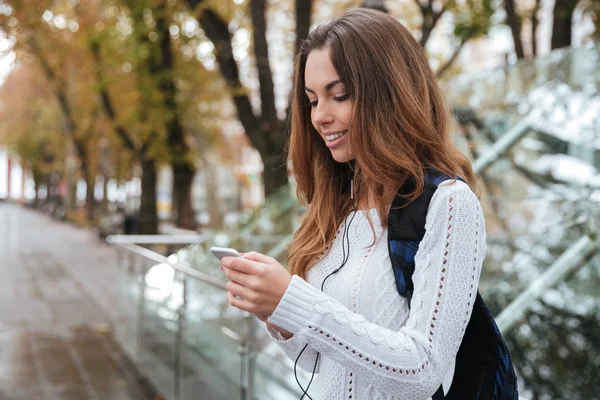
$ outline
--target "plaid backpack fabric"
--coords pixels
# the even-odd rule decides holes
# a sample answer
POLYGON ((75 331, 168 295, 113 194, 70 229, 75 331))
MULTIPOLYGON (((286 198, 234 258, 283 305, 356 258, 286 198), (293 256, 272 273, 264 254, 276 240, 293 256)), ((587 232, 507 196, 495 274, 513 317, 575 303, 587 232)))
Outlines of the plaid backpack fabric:
MULTIPOLYGON (((441 385, 432 398, 435 400, 442 399, 472 400, 470 399, 517 400, 518 396, 516 377, 508 349, 489 309, 478 292, 472 314, 457 354, 454 376, 449 392, 445 396, 441 385)), ((388 218, 388 246, 397 288, 399 293, 408 300, 409 309, 413 291, 412 275, 415 268, 415 258, 419 245, 425 234, 425 223, 430 201, 439 184, 451 177, 429 169, 426 173, 426 184, 423 192, 415 201, 404 207, 406 200, 398 195, 392 205, 388 218)), ((414 181, 409 181, 399 190, 399 195, 406 193, 414 189, 414 181)))

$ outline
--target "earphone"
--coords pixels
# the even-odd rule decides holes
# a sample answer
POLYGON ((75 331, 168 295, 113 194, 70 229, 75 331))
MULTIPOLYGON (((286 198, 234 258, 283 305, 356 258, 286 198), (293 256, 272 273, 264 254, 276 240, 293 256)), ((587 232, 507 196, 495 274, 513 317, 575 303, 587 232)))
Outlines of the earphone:
MULTIPOLYGON (((342 264, 324 278, 321 285, 321 290, 323 293, 325 283, 327 279, 340 271, 346 264, 349 258, 350 252, 349 228, 358 210, 358 205, 355 203, 354 212, 349 223, 347 216, 344 220, 344 231, 342 237, 342 264), (348 251, 346 254, 346 242, 348 247, 348 251)), ((297 364, 302 354, 308 346, 308 344, 306 344, 296 358, 294 365, 294 373, 296 381, 303 393, 299 400, 303 400, 306 395, 309 400, 313 400, 308 391, 313 381, 320 355, 317 351, 317 353, 311 377, 305 390, 299 381, 297 374, 297 364)), ((351 180, 351 199, 354 200, 354 180, 351 180)))

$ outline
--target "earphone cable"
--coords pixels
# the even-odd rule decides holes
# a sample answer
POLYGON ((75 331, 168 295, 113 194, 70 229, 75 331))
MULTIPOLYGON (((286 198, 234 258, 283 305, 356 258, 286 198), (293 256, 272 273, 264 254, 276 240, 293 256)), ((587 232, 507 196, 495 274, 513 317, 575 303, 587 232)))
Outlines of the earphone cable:
POLYGON ((306 389, 304 389, 300 382, 298 378, 297 371, 297 364, 301 356, 308 346, 308 344, 306 344, 298 355, 294 363, 294 373, 295 379, 298 385, 303 392, 302 396, 301 396, 300 400, 303 400, 305 395, 306 396, 311 400, 313 400, 311 396, 308 393, 308 391, 312 382, 318 361, 319 357, 319 353, 317 353, 315 364, 313 368, 313 373, 309 382, 306 389))
MULTIPOLYGON (((342 238, 342 264, 336 269, 324 278, 321 285, 321 291, 323 292, 325 283, 327 279, 341 270, 341 268, 345 266, 349 258, 350 252, 349 228, 358 211, 358 206, 355 204, 354 212, 349 222, 347 216, 344 221, 344 230, 342 238), (346 243, 348 247, 348 251, 346 253, 346 243)), ((316 369, 320 355, 317 351, 317 353, 310 380, 306 388, 303 387, 299 381, 297 374, 297 364, 301 356, 309 344, 306 344, 295 360, 294 367, 294 373, 296 381, 303 393, 299 400, 303 400, 305 395, 311 400, 312 400, 311 396, 307 393, 313 381, 315 375, 316 369)))

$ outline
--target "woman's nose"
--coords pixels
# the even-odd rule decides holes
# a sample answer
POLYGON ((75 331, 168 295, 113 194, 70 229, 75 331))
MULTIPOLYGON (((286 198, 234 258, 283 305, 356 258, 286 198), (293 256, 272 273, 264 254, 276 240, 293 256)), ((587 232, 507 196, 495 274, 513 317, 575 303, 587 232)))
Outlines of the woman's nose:
POLYGON ((329 123, 333 122, 334 117, 333 116, 329 109, 326 105, 321 103, 316 106, 313 110, 312 117, 313 125, 318 126, 326 125, 329 123))

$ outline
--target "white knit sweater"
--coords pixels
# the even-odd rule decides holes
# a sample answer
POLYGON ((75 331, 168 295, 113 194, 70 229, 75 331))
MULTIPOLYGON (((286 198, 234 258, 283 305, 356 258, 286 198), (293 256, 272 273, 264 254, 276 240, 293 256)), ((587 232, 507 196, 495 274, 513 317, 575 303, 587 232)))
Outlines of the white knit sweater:
POLYGON ((483 216, 478 199, 466 184, 460 181, 446 181, 440 184, 431 201, 426 221, 426 232, 415 258, 414 291, 410 312, 406 300, 398 294, 388 252, 387 230, 382 228, 376 210, 358 211, 349 228, 350 249, 347 264, 336 274, 327 279, 323 293, 319 289, 324 278, 341 265, 343 257, 342 240, 343 224, 330 248, 309 272, 307 282, 295 275, 269 322, 293 333, 292 339, 284 340, 274 332, 269 332, 290 358, 294 361, 304 346, 308 344, 298 363, 300 367, 312 373, 317 350, 320 354, 316 377, 308 393, 313 399, 332 400, 343 399, 364 400, 429 399, 443 382, 444 392, 449 390, 454 370, 454 360, 470 316, 478 285, 482 262, 485 254, 485 229, 483 216), (366 211, 370 213, 375 226, 376 239, 373 247, 373 235, 365 215, 366 211))

